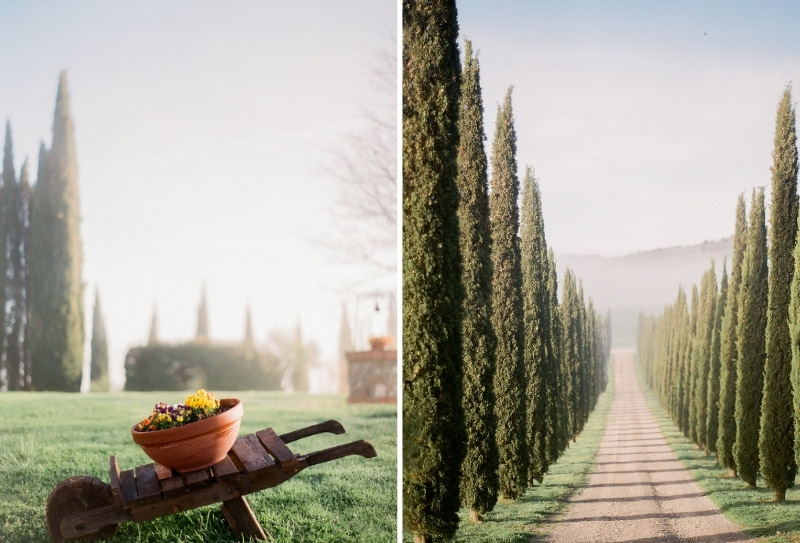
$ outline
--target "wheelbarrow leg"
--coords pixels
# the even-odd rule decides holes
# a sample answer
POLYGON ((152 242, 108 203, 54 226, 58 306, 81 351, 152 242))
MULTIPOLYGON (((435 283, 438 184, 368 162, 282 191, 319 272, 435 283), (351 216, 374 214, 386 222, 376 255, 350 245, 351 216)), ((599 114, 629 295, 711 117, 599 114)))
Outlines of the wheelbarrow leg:
POLYGON ((223 501, 220 507, 223 514, 235 536, 240 539, 242 535, 248 536, 252 539, 256 540, 271 541, 265 532, 255 516, 244 496, 223 501))

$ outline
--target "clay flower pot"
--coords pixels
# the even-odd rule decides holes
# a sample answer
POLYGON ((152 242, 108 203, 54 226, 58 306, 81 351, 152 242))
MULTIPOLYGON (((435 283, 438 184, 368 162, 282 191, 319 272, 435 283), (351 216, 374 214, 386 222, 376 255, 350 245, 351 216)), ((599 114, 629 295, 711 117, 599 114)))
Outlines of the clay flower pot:
POLYGON ((131 429, 133 439, 151 459, 157 463, 180 472, 187 472, 212 466, 223 459, 233 445, 238 435, 243 409, 240 399, 220 399, 220 406, 228 409, 223 412, 202 420, 162 430, 148 431, 138 431, 135 424, 131 429))
POLYGON ((375 351, 383 351, 390 341, 390 337, 380 336, 374 336, 369 338, 369 342, 372 350, 375 351))

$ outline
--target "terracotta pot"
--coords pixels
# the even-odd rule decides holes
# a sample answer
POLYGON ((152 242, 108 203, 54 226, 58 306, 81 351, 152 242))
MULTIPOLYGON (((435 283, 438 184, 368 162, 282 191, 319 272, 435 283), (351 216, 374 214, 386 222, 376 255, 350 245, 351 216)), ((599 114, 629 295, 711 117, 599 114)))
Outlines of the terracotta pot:
POLYGON ((133 439, 153 461, 180 472, 187 472, 212 466, 223 459, 233 445, 238 435, 243 409, 240 399, 220 399, 220 405, 229 409, 214 416, 184 425, 162 430, 142 431, 137 430, 138 423, 131 428, 133 439))
POLYGON ((383 351, 388 344, 390 340, 390 338, 382 336, 374 336, 369 338, 369 342, 372 350, 375 351, 383 351))

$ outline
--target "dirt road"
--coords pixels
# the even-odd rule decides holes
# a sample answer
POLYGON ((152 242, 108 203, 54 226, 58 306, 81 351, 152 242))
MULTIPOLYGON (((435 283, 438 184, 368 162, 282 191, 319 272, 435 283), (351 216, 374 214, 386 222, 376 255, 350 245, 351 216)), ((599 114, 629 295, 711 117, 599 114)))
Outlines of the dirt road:
POLYGON ((675 543, 679 542, 718 543, 753 541, 725 518, 693 480, 664 439, 655 419, 649 411, 635 375, 633 350, 614 351, 616 390, 615 397, 608 415, 606 431, 600 444, 593 473, 586 488, 572 498, 566 514, 551 526, 549 539, 553 543, 607 542, 612 543, 675 543))

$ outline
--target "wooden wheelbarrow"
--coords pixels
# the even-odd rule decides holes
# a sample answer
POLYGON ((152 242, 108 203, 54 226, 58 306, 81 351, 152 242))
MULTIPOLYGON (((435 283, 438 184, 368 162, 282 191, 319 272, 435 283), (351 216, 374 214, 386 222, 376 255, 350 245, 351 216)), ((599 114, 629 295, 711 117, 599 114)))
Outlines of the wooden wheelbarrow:
POLYGON ((140 522, 220 502, 223 515, 237 538, 245 535, 255 539, 267 540, 267 536, 246 501, 245 495, 282 484, 307 467, 352 455, 371 458, 377 455, 371 444, 361 440, 303 455, 292 453, 287 444, 309 436, 324 433, 342 434, 346 431, 338 421, 331 420, 278 436, 271 428, 238 438, 226 457, 212 467, 185 473, 179 473, 153 463, 120 472, 115 456, 110 456, 110 485, 90 476, 71 477, 58 484, 48 498, 46 514, 49 533, 53 543, 81 538, 108 539, 115 535, 119 523, 131 521, 140 522))

